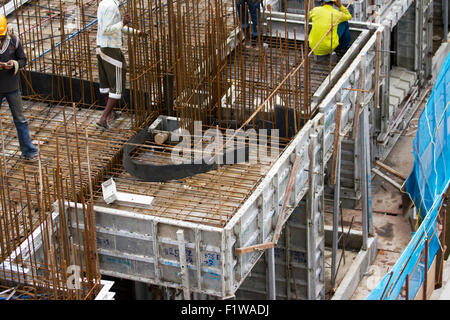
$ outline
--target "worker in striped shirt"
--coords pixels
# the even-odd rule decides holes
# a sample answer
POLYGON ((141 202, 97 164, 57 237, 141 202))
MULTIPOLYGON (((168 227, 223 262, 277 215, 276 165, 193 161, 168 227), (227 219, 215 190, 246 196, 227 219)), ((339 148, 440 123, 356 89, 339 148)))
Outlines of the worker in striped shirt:
POLYGON ((100 91, 101 94, 107 95, 107 102, 102 116, 96 124, 98 128, 109 129, 109 122, 118 118, 119 113, 113 110, 122 98, 125 88, 126 71, 127 65, 121 49, 123 43, 122 36, 122 32, 140 35, 144 34, 127 26, 130 22, 130 16, 126 13, 122 20, 119 8, 119 4, 118 0, 102 0, 99 5, 97 13, 98 20, 97 47, 96 51, 99 71, 100 91))

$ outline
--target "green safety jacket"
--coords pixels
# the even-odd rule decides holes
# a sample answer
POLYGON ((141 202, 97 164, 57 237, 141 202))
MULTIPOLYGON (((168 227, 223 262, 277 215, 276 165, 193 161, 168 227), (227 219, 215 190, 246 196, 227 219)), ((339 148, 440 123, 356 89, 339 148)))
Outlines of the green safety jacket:
POLYGON ((331 54, 334 49, 339 45, 339 40, 337 32, 337 25, 342 22, 350 20, 352 17, 349 11, 341 4, 340 12, 331 5, 322 5, 324 6, 319 6, 312 9, 309 14, 309 20, 312 21, 312 27, 309 36, 309 45, 311 49, 315 48, 324 35, 328 32, 332 25, 334 25, 332 32, 328 33, 314 51, 314 54, 319 56, 331 54))

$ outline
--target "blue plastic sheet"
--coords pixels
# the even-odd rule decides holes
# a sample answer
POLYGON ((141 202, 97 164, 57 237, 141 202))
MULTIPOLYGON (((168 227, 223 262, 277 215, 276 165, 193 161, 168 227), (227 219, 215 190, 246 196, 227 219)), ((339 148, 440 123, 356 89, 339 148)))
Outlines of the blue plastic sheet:
POLYGON ((406 182, 406 191, 414 203, 422 220, 422 222, 393 268, 383 278, 376 288, 370 293, 366 299, 371 300, 389 300, 404 299, 401 294, 408 274, 409 278, 409 299, 414 299, 422 285, 425 273, 425 241, 428 240, 428 269, 431 265, 440 246, 436 231, 437 227, 437 219, 443 196, 450 184, 450 76, 450 53, 446 59, 441 69, 426 106, 419 119, 417 133, 413 145, 413 152, 415 159, 414 167, 406 182))
POLYGON ((450 90, 450 55, 448 55, 441 69, 425 109, 422 114, 419 120, 417 134, 413 146, 413 152, 415 157, 415 161, 413 170, 406 182, 406 190, 415 204, 422 218, 429 212, 435 201, 439 201, 443 194, 448 189, 450 170, 450 110, 449 106, 450 90))

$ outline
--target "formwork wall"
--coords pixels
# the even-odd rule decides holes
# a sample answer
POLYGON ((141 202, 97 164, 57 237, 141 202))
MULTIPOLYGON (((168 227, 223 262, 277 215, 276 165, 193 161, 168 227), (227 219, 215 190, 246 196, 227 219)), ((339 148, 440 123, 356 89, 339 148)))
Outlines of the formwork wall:
MULTIPOLYGON (((301 201, 292 214, 286 224, 274 253, 275 259, 276 299, 298 300, 325 299, 325 293, 324 247, 325 243, 323 224, 323 211, 316 211, 316 219, 312 220, 314 227, 310 229, 307 219, 307 206, 306 201, 301 201), (309 240, 308 236, 312 231, 316 241, 309 240), (311 258, 314 263, 311 265, 307 265, 311 258)), ((235 295, 237 299, 269 299, 268 266, 268 259, 267 255, 263 255, 251 272, 249 276, 243 283, 235 295)))
MULTIPOLYGON (((279 216, 284 194, 296 154, 303 159, 295 177, 295 186, 288 202, 288 216, 312 186, 315 191, 311 193, 314 199, 310 201, 309 213, 311 218, 318 222, 322 220, 323 205, 321 196, 316 196, 318 191, 323 190, 322 150, 323 140, 323 116, 319 113, 314 119, 309 121, 275 163, 261 183, 249 198, 224 228, 218 228, 192 223, 157 217, 104 207, 94 206, 97 226, 97 243, 101 273, 112 276, 180 289, 184 288, 179 255, 179 243, 176 233, 179 229, 184 231, 189 280, 189 290, 222 298, 232 297, 263 253, 258 252, 236 256, 233 249, 259 243, 270 242, 279 216), (311 176, 309 172, 311 167, 314 172, 311 176)), ((66 209, 72 221, 76 221, 75 213, 82 214, 82 207, 71 202, 66 209)), ((83 243, 82 239, 74 238, 75 243, 83 243)), ((323 239, 316 243, 323 246, 323 239)))
MULTIPOLYGON (((360 110, 367 107, 371 112, 370 123, 373 124, 374 118, 373 114, 375 102, 374 87, 375 87, 374 76, 376 65, 376 33, 383 30, 381 26, 377 25, 376 32, 367 32, 367 38, 350 64, 345 67, 345 71, 338 79, 334 86, 318 105, 320 111, 323 115, 324 119, 323 161, 322 166, 326 167, 332 157, 336 112, 336 106, 338 102, 343 103, 341 121, 342 134, 346 136, 342 143, 341 184, 347 183, 347 187, 341 187, 341 197, 355 199, 360 197, 360 187, 361 166, 359 152, 359 145, 356 140, 349 138, 353 133, 353 127, 357 100, 360 100, 360 110), (362 89, 369 92, 346 90, 356 86, 361 75, 361 69, 365 73, 362 89)), ((279 243, 275 249, 276 287, 277 299, 323 299, 325 295, 323 258, 324 252, 323 228, 323 209, 315 212, 317 222, 313 222, 314 227, 308 228, 308 224, 305 225, 307 214, 307 196, 306 202, 302 201, 295 209, 287 222, 279 243)), ((269 287, 267 280, 267 259, 259 261, 237 292, 237 297, 244 299, 267 299, 269 287)), ((326 188, 326 179, 322 187, 326 188)), ((318 196, 322 195, 319 190, 318 196)))

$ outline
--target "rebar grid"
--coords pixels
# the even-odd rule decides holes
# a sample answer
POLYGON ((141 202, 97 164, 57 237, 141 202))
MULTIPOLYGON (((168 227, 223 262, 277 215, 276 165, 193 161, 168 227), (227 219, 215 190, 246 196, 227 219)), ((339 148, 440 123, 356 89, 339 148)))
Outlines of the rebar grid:
MULTIPOLYGON (((3 118, 7 116, 3 112, 0 118, 3 156, 0 160, 0 201, 2 214, 0 218, 0 284, 13 287, 20 291, 25 286, 31 286, 36 291, 29 295, 28 299, 93 299, 99 291, 100 277, 96 250, 95 219, 92 204, 92 175, 89 149, 94 154, 103 152, 95 141, 89 147, 88 129, 84 130, 86 139, 81 139, 77 119, 78 111, 74 105, 71 113, 64 108, 53 107, 52 113, 54 120, 46 119, 45 127, 32 125, 31 133, 39 141, 44 141, 38 137, 48 138, 47 145, 39 145, 39 162, 33 164, 15 159, 15 155, 8 154, 7 150, 18 149, 11 142, 7 133, 12 125, 11 118, 3 126, 3 118), (65 201, 77 201, 83 212, 83 221, 71 221, 65 210, 65 201), (68 266, 78 266, 81 276, 79 289, 71 287, 69 281, 68 266), (58 217, 53 219, 55 200, 58 204, 58 217), (74 239, 81 241, 84 249, 82 253, 78 243, 74 243, 74 239), (73 234, 68 225, 75 226, 76 234, 73 234), (38 249, 42 254, 42 262, 36 254, 38 249)), ((86 121, 86 116, 90 116, 89 109, 80 109, 85 112, 85 117, 80 117, 80 124, 86 121)), ((111 147, 104 141, 104 149, 111 147)), ((29 122, 43 121, 35 118, 29 122)), ((35 110, 37 103, 31 103, 35 110)))
MULTIPOLYGON (((163 182, 142 182, 126 173, 121 165, 114 166, 111 171, 105 178, 113 177, 119 191, 150 196, 154 197, 151 209, 144 209, 128 207, 112 204, 112 207, 148 215, 168 218, 220 227, 224 227, 254 190, 270 168, 272 163, 277 159, 279 154, 287 144, 281 141, 279 148, 272 148, 269 141, 267 152, 273 158, 253 164, 244 164, 222 165, 219 170, 214 170, 182 179, 163 182)), ((144 162, 150 162, 156 164, 170 164, 172 146, 167 145, 163 146, 147 143, 138 149, 138 154, 134 156, 144 162), (162 148, 155 152, 155 147, 162 148)), ((105 206, 101 186, 94 191, 95 204, 99 206, 105 206)))
MULTIPOLYGON (((6 108, 0 110, 2 141, 0 200, 2 205, 0 233, 1 261, 0 279, 17 283, 21 286, 30 285, 45 293, 46 298, 92 298, 100 279, 97 258, 93 204, 104 205, 99 184, 111 176, 117 181, 117 190, 154 196, 153 208, 146 210, 125 208, 145 214, 223 227, 250 195, 268 171, 273 161, 267 163, 226 165, 219 169, 180 180, 161 183, 141 182, 124 172, 120 162, 123 146, 136 129, 146 126, 160 114, 176 115, 180 120, 179 127, 191 129, 195 120, 203 120, 203 126, 241 129, 249 127, 260 128, 256 120, 266 120, 274 126, 276 122, 276 107, 280 106, 285 112, 281 120, 288 124, 291 109, 294 115, 295 133, 315 114, 308 104, 314 91, 327 76, 332 64, 320 65, 310 61, 306 34, 304 42, 287 40, 287 27, 275 33, 270 23, 266 26, 273 37, 264 37, 261 28, 255 45, 259 50, 244 48, 245 39, 239 28, 233 1, 211 0, 146 0, 126 1, 121 5, 132 17, 132 26, 142 31, 145 36, 127 35, 124 47, 129 65, 130 104, 124 119, 117 121, 109 132, 94 129, 93 125, 101 112, 94 90, 97 72, 95 59, 96 11, 97 1, 74 0, 74 5, 79 9, 80 23, 72 34, 66 28, 68 9, 61 0, 47 1, 44 7, 37 0, 16 10, 15 20, 30 63, 22 74, 32 93, 25 109, 33 139, 40 142, 40 166, 19 161, 16 138, 10 115, 6 108), (38 226, 44 239, 44 263, 31 259, 9 258, 38 226), (69 78, 69 88, 54 87, 48 97, 34 91, 31 84, 31 71, 50 73, 59 79, 69 78), (86 251, 82 254, 65 222, 64 200, 78 201, 83 207, 83 221, 76 221, 78 238, 86 251), (81 264, 87 285, 81 296, 68 289, 66 269, 70 263, 81 264), (74 79, 86 80, 91 92, 91 101, 83 97, 72 109, 74 79), (61 224, 58 228, 50 218, 54 201, 58 201, 61 224), (5 269, 11 262, 20 263, 19 272, 5 269), (53 93, 63 89, 65 97, 56 101, 53 93), (25 274, 24 266, 31 268, 31 274, 25 274)), ((143 160, 148 152, 159 147, 152 142, 145 142, 134 156, 143 160)), ((170 154, 171 146, 165 145, 158 155, 163 165, 170 154)), ((281 140, 281 148, 274 153, 278 156, 289 141, 289 134, 281 140)), ((34 243, 26 245, 30 252, 34 250, 34 243)))

